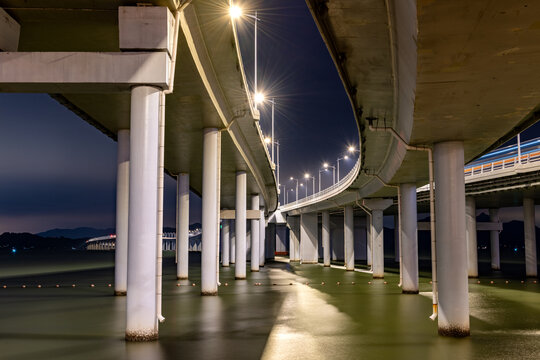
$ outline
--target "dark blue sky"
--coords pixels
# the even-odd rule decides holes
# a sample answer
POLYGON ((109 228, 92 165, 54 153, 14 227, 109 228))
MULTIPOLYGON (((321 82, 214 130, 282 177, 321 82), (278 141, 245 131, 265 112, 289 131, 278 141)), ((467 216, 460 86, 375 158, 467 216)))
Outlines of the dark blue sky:
MULTIPOLYGON (((102 228, 115 226, 116 143, 82 120, 45 94, 0 94, 0 232, 37 232, 57 227, 64 228, 87 226, 102 228)), ((322 161, 333 162, 346 148, 347 144, 357 142, 357 132, 348 101, 329 55, 303 0, 270 0, 249 3, 259 10, 259 88, 276 99, 276 138, 281 143, 281 182, 292 187, 292 182, 286 181, 290 176, 301 177, 306 170, 316 175, 322 161)), ((249 83, 253 81, 253 23, 246 20, 240 28, 243 56, 249 83)), ((167 176, 165 183, 164 225, 175 227, 175 181, 167 176)), ((191 222, 200 221, 200 198, 191 196, 191 222)), ((261 108, 261 125, 265 134, 270 132, 270 106, 261 108)), ((343 175, 350 169, 353 161, 341 162, 343 175)), ((323 184, 329 184, 330 178, 325 176, 323 184)))

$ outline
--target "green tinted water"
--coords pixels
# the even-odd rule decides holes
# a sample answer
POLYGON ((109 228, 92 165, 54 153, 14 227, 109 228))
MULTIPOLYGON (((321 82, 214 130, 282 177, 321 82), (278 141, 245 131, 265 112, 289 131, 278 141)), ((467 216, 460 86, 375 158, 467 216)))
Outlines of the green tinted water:
POLYGON ((385 281, 371 281, 369 274, 325 268, 317 265, 292 265, 277 263, 264 267, 260 273, 248 274, 248 281, 234 281, 234 268, 222 269, 219 297, 200 297, 200 268, 192 265, 190 281, 177 286, 173 258, 165 258, 163 310, 166 321, 160 327, 160 341, 147 344, 124 343, 125 298, 112 296, 113 258, 112 253, 82 252, 34 257, 2 258, 0 268, 0 359, 259 359, 452 359, 540 359, 540 286, 529 281, 523 284, 518 280, 496 278, 494 285, 484 278, 470 282, 471 337, 463 339, 444 338, 437 335, 436 323, 427 318, 431 313, 429 278, 421 278, 420 295, 402 295, 397 284, 399 280, 397 274, 387 274, 385 281), (40 276, 40 267, 49 273, 40 276))

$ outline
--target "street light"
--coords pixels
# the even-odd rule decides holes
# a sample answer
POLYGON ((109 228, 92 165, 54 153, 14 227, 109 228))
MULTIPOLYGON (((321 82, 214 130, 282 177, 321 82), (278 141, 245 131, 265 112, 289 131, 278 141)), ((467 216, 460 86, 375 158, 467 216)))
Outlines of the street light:
POLYGON ((298 179, 296 179, 292 177, 290 177, 291 182, 292 181, 296 181, 296 201, 298 201, 298 186, 299 184, 298 179))
MULTIPOLYGON (((275 143, 274 129, 274 125, 275 103, 275 99, 273 98, 268 100, 268 102, 272 104, 271 111, 271 137, 270 141, 272 144, 271 153, 271 157, 273 163, 274 161, 274 148, 273 144, 275 143)), ((264 103, 266 100, 264 94, 260 93, 256 95, 256 102, 260 103, 264 103), (257 95, 259 95, 258 98, 260 100, 257 100, 257 95)))
MULTIPOLYGON (((289 193, 287 191, 287 197, 286 201, 287 199, 287 203, 288 205, 289 201, 288 197, 289 193)), ((294 189, 291 189, 291 192, 294 192, 294 189)))
MULTIPOLYGON (((307 185, 306 183, 305 190, 305 197, 307 197, 307 185)), ((300 183, 300 187, 304 187, 304 184, 302 183, 300 183)))
POLYGON ((307 182, 311 177, 312 181, 312 195, 314 194, 315 190, 315 180, 314 176, 310 176, 310 174, 305 172, 304 177, 306 180, 306 185, 307 187, 307 182))
POLYGON ((258 92, 257 79, 257 25, 260 20, 257 16, 257 11, 255 11, 254 15, 244 13, 240 7, 236 5, 232 5, 229 10, 231 18, 236 19, 242 17, 243 15, 253 19, 254 21, 254 35, 255 33, 254 40, 254 86, 255 110, 257 110, 257 103, 264 101, 264 96, 258 92), (262 96, 262 99, 259 98, 262 96))
POLYGON ((342 160, 346 160, 350 158, 346 155, 342 157, 338 157, 337 162, 337 180, 339 183, 340 179, 340 169, 339 162, 342 160))
POLYGON ((329 169, 327 168, 332 168, 333 174, 333 186, 335 183, 335 172, 336 168, 334 166, 327 164, 329 163, 324 163, 323 166, 324 169, 327 170, 329 169))

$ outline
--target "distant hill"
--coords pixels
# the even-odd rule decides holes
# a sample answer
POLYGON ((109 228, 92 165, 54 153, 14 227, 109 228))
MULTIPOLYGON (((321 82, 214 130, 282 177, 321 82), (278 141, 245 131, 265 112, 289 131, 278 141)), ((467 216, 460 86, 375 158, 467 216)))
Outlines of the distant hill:
POLYGON ((86 239, 96 237, 104 236, 116 233, 114 228, 102 229, 98 229, 87 227, 80 227, 73 229, 52 229, 44 232, 38 233, 35 235, 47 238, 57 238, 82 239, 86 239))
POLYGON ((0 235, 0 253, 10 252, 14 249, 18 252, 22 251, 43 250, 55 250, 53 251, 66 250, 81 249, 85 242, 84 240, 76 240, 64 238, 58 238, 50 237, 46 238, 36 235, 28 233, 9 233, 7 232, 0 235))

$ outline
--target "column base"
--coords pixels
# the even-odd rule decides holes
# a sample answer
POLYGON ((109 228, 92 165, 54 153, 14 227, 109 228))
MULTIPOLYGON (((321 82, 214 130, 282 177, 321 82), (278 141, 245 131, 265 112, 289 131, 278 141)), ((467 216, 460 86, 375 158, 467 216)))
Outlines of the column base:
POLYGON ((231 261, 230 264, 234 265, 236 263, 233 261, 231 261))
POLYGON ((247 278, 245 276, 241 277, 239 277, 235 276, 235 280, 244 280, 247 278))
POLYGON ((373 279, 384 279, 384 275, 373 275, 373 279))
POLYGON ((468 278, 471 279, 476 279, 480 277, 477 275, 468 275, 468 278))
POLYGON ((330 264, 324 264, 324 267, 330 267, 330 264))
POLYGON ((419 294, 419 291, 417 290, 402 290, 402 293, 405 294, 419 294))
POLYGON ((259 272, 259 270, 257 269, 251 269, 251 272, 259 272))
POLYGON ((127 291, 115 291, 114 294, 116 296, 125 296, 127 295, 127 291))
POLYGON ((465 337, 470 336, 470 329, 466 328, 454 327, 446 327, 444 328, 439 328, 438 330, 438 334, 442 336, 455 337, 465 337))
POLYGON ((139 331, 126 331, 125 338, 126 341, 137 342, 141 342, 154 341, 158 340, 158 332, 154 330, 149 331, 147 330, 143 330, 139 331))
POLYGON ((229 267, 228 263, 227 265, 223 264, 222 264, 222 267, 229 267))
POLYGON ((354 267, 353 269, 346 269, 346 271, 354 271, 354 267))
POLYGON ((537 274, 532 275, 528 274, 525 276, 530 279, 535 278, 539 277, 537 275, 537 274))
POLYGON ((201 296, 217 296, 218 294, 218 292, 216 291, 203 291, 205 292, 201 292, 201 296))
POLYGON ((188 277, 186 276, 177 276, 177 280, 188 280, 188 277))
POLYGON ((319 262, 315 261, 301 261, 301 264, 316 264, 319 262))

